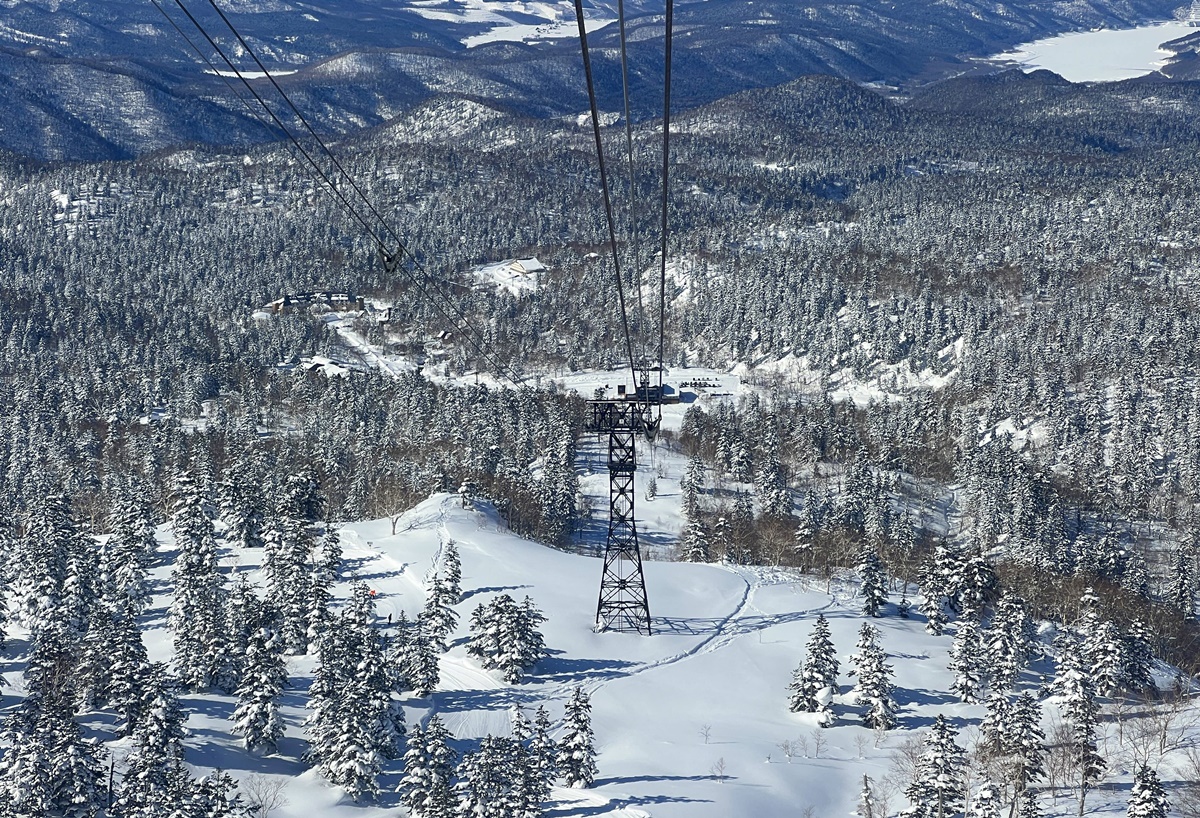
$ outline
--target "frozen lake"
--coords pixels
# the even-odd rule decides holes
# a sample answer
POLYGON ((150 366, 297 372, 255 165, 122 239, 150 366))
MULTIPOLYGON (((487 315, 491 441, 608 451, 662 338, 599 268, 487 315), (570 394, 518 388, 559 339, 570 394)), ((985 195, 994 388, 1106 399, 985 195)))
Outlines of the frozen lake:
POLYGON ((1104 30, 1066 34, 1025 44, 1012 51, 998 55, 992 59, 1015 62, 1028 69, 1047 69, 1073 82, 1101 82, 1127 79, 1149 73, 1161 65, 1170 53, 1159 50, 1160 44, 1199 31, 1180 21, 1153 24, 1125 30, 1104 30))

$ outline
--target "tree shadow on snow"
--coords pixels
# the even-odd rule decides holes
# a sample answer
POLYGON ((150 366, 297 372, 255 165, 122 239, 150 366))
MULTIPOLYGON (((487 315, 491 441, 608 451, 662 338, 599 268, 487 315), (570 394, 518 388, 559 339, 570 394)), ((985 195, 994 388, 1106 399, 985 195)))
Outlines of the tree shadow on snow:
POLYGON ((463 592, 461 601, 465 601, 476 595, 486 593, 498 593, 508 591, 516 591, 531 588, 532 586, 528 584, 523 585, 483 587, 463 592))
POLYGON ((627 808, 634 808, 671 803, 713 803, 707 799, 660 795, 614 799, 604 804, 567 804, 559 806, 552 806, 545 811, 546 816, 578 817, 607 815, 611 815, 627 808))
POLYGON ((579 682, 597 678, 612 678, 620 675, 623 669, 633 666, 635 663, 623 660, 610 660, 562 657, 553 655, 538 662, 530 678, 542 681, 569 682, 579 682))

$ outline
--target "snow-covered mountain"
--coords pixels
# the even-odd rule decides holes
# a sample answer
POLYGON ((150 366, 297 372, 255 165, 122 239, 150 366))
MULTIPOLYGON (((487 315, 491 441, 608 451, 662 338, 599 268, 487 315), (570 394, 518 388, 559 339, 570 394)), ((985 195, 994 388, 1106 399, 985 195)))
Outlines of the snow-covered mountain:
MULTIPOLYGON (((540 116, 576 113, 585 107, 572 3, 507 0, 337 0, 319 5, 276 1, 219 4, 268 67, 287 75, 284 86, 321 130, 348 131, 383 122, 433 94, 450 92, 497 102, 511 109, 540 116)), ((0 102, 9 115, 0 131, 0 148, 40 158, 117 159, 188 141, 221 144, 276 139, 240 101, 234 88, 213 73, 229 71, 174 2, 21 0, 0 5, 0 102)), ((985 56, 1030 39, 1074 28, 1126 25, 1171 15, 1169 0, 1106 0, 1093 4, 985 3, 963 0, 935 4, 906 0, 892 4, 822 2, 803 6, 784 0, 753 3, 708 0, 680 4, 676 12, 677 104, 694 106, 743 89, 775 85, 809 73, 837 74, 862 82, 923 83, 970 68, 969 56, 985 56)), ((627 3, 637 115, 654 115, 661 72, 661 5, 627 3)), ((613 2, 587 3, 589 26, 594 32, 601 94, 607 104, 617 101, 613 2)), ((210 5, 194 2, 183 4, 223 48, 230 48, 241 69, 258 72, 210 5)))

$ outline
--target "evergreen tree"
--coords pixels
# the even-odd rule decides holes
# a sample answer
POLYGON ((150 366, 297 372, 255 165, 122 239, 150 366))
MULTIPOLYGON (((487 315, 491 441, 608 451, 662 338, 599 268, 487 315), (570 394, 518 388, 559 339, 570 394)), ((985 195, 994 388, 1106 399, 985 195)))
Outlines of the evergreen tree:
POLYGON ((681 541, 681 550, 684 561, 701 563, 709 562, 711 558, 711 553, 708 532, 698 510, 693 512, 686 512, 686 520, 681 541))
POLYGON ((914 779, 904 792, 912 805, 901 813, 906 818, 946 818, 962 813, 966 793, 962 774, 966 764, 966 751, 956 743, 957 730, 939 714, 932 729, 925 739, 925 750, 917 763, 914 779))
POLYGON ((1000 598, 986 638, 986 653, 988 669, 995 689, 1004 691, 1011 690, 1017 683, 1020 673, 1027 665, 1032 655, 1035 636, 1032 623, 1026 613, 1024 601, 1006 591, 1000 598))
POLYGON ((1155 688, 1152 672, 1154 664, 1154 656, 1149 635, 1143 622, 1135 618, 1124 635, 1120 653, 1122 660, 1120 683, 1122 687, 1136 693, 1154 692, 1155 688))
POLYGON ((885 662, 886 657, 878 642, 878 629, 865 622, 861 629, 857 652, 853 658, 858 679, 857 690, 857 702, 864 708, 862 718, 865 725, 875 730, 889 730, 896 726, 896 704, 893 698, 892 667, 885 662))
POLYGON ((368 588, 361 581, 353 587, 350 603, 319 645, 319 662, 311 689, 313 714, 309 718, 310 747, 306 757, 334 784, 342 787, 356 800, 378 794, 378 779, 384 760, 400 757, 400 740, 405 730, 403 711, 392 695, 396 686, 395 675, 385 662, 382 644, 371 623, 375 615, 368 588))
POLYGON ((805 661, 795 670, 790 688, 791 694, 788 708, 793 712, 822 713, 821 725, 826 726, 832 723, 832 696, 836 693, 839 665, 831 638, 828 623, 823 614, 818 617, 807 644, 805 661))
POLYGON ((557 767, 566 785, 573 788, 589 788, 593 782, 597 771, 594 737, 591 726, 591 700, 581 687, 576 687, 564 713, 564 734, 558 744, 557 767))
POLYGON ((212 523, 205 510, 205 499, 191 475, 183 474, 176 482, 177 497, 172 522, 178 553, 172 575, 174 597, 168 622, 173 635, 177 676, 184 685, 196 689, 203 689, 213 684, 219 668, 225 663, 227 654, 223 618, 224 600, 223 579, 218 570, 218 558, 212 523))
POLYGON ((446 640, 456 629, 458 622, 458 614, 454 609, 460 594, 448 578, 444 578, 439 572, 435 572, 431 579, 427 593, 425 606, 418 620, 420 629, 432 646, 439 652, 444 652, 447 648, 446 640))
POLYGON ((970 818, 1001 818, 1001 803, 1000 788, 994 783, 985 781, 979 788, 974 796, 970 812, 970 818))
POLYGON ((518 769, 518 746, 511 738, 490 736, 484 737, 477 751, 465 755, 457 770, 458 788, 460 794, 459 815, 465 818, 517 818, 521 813, 523 803, 516 789, 516 776, 518 769))
POLYGON ((287 683, 287 670, 283 655, 282 635, 270 624, 264 624, 250 637, 245 656, 245 669, 240 687, 236 690, 237 704, 232 717, 235 723, 232 732, 243 736, 247 751, 258 753, 274 753, 284 732, 284 726, 279 713, 279 697, 287 683))
POLYGON ((1156 772, 1147 765, 1142 764, 1137 771, 1127 812, 1128 818, 1166 818, 1170 808, 1168 799, 1156 772))
POLYGON ((862 596, 862 611, 865 615, 875 617, 879 615, 880 608, 884 605, 887 599, 887 577, 882 563, 875 549, 865 544, 860 555, 858 570, 861 580, 860 592, 862 596))
POLYGON ((536 712, 532 731, 529 742, 529 758, 534 780, 536 784, 539 803, 549 799, 553 783, 559 776, 558 762, 557 758, 558 746, 550 734, 551 726, 549 716, 544 707, 539 706, 536 712))
POLYGON ((466 652, 480 661, 485 670, 500 669, 507 683, 516 684, 521 680, 524 671, 532 667, 546 655, 543 637, 537 628, 545 618, 527 596, 520 606, 506 593, 493 599, 487 606, 480 604, 472 614, 470 625, 471 635, 466 652))
POLYGON ((309 630, 307 635, 309 646, 316 645, 329 626, 331 620, 330 605, 333 595, 333 587, 339 577, 342 560, 342 551, 337 530, 327 530, 320 543, 319 554, 314 560, 309 588, 308 613, 307 618, 309 630))
POLYGON ((1079 808, 1082 813, 1088 792, 1098 784, 1104 772, 1105 762, 1097 751, 1096 736, 1099 708, 1089 674, 1084 670, 1078 644, 1074 637, 1068 636, 1059 640, 1059 665, 1051 692, 1064 698, 1064 715, 1072 730, 1070 747, 1078 790, 1079 808))
POLYGON ((1119 628, 1110 620, 1105 620, 1097 625, 1086 637, 1082 647, 1084 661, 1090 669, 1092 684, 1097 695, 1110 698, 1120 688, 1126 663, 1123 655, 1124 641, 1119 628))
POLYGON ((965 618, 959 622, 950 656, 950 670, 956 675, 950 689, 965 703, 978 703, 986 683, 986 660, 983 643, 983 638, 978 624, 973 620, 965 618))
POLYGON ((1007 777, 1011 781, 1016 799, 1021 801, 1023 808, 1026 802, 1033 801, 1036 808, 1036 795, 1029 791, 1029 787, 1045 775, 1044 759, 1048 751, 1044 743, 1044 735, 1040 727, 1040 707, 1036 699, 1026 691, 1018 697, 1011 707, 1004 727, 1001 732, 1007 777))
POLYGON ((127 769, 122 779, 115 803, 118 815, 134 818, 157 818, 173 805, 183 803, 191 791, 192 781, 183 764, 184 715, 179 707, 177 699, 161 665, 151 667, 141 718, 133 732, 134 748, 127 758, 127 769))
POLYGON ((399 787, 403 802, 412 813, 420 818, 453 818, 457 813, 457 803, 453 783, 455 768, 455 753, 449 746, 449 734, 439 717, 435 713, 423 729, 419 724, 413 727, 408 738, 408 748, 404 758, 405 772, 399 787))
POLYGON ((428 697, 438 686, 440 675, 437 647, 433 639, 424 633, 424 621, 420 621, 414 626, 410 626, 408 638, 404 640, 399 662, 405 687, 415 692, 418 697, 428 697))
POLYGON ((238 784, 229 774, 217 770, 196 781, 190 798, 186 803, 185 814, 197 818, 244 818, 247 814, 247 809, 236 792, 238 784))

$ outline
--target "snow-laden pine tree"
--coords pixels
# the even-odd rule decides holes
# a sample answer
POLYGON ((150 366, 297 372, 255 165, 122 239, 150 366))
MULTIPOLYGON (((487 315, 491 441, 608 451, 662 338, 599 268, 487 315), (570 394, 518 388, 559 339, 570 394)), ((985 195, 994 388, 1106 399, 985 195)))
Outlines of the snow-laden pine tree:
POLYGON ((986 781, 980 785, 974 796, 969 813, 969 818, 1001 818, 1001 811, 1002 801, 999 787, 992 782, 986 781))
POLYGON ((524 805, 516 786, 521 754, 518 744, 510 738, 487 735, 483 738, 477 751, 465 755, 457 769, 457 788, 460 795, 458 815, 468 818, 519 818, 524 805))
POLYGON ((1101 781, 1106 764, 1098 752, 1096 740, 1099 707, 1089 674, 1084 667, 1080 646, 1076 638, 1065 633, 1056 643, 1059 663, 1051 689, 1052 693, 1062 697, 1064 717, 1071 728, 1070 752, 1074 771, 1072 777, 1077 787, 1079 808, 1082 815, 1088 793, 1101 781))
POLYGON ((190 818, 245 818, 249 812, 237 791, 237 781, 224 771, 216 770, 195 781, 183 813, 190 818))
POLYGON ((262 489, 260 464, 251 455, 241 457, 225 470, 217 490, 220 516, 226 527, 224 537, 226 543, 241 548, 263 547, 263 529, 267 502, 262 489))
POLYGON ((1031 693, 1025 691, 1009 706, 1000 729, 1001 750, 1002 754, 1001 766, 1007 782, 1011 785, 1014 799, 1024 808, 1026 802, 1033 801, 1033 809, 1037 807, 1037 795, 1030 791, 1030 786, 1045 775, 1044 759, 1049 751, 1044 742, 1045 736, 1040 726, 1041 706, 1031 693))
POLYGON ((877 617, 888 596, 886 572, 875 548, 865 544, 860 554, 857 568, 861 581, 860 591, 862 598, 862 611, 866 616, 877 617))
POLYGON ((393 696, 396 684, 395 674, 386 662, 380 638, 372 624, 374 618, 373 603, 366 585, 360 582, 354 585, 349 603, 319 644, 319 662, 310 691, 313 713, 308 720, 310 747, 306 756, 331 783, 344 788, 355 800, 378 794, 378 779, 384 760, 399 757, 401 739, 405 730, 403 711, 393 696))
POLYGON ((133 749, 128 756, 115 803, 117 814, 125 818, 161 818, 163 806, 182 803, 192 789, 192 781, 183 763, 184 714, 180 709, 172 684, 161 665, 154 665, 149 672, 142 715, 133 732, 133 749))
POLYGON ((857 650, 852 659, 858 679, 856 694, 858 705, 863 708, 862 719, 865 725, 874 730, 889 730, 896 726, 896 704, 893 698, 892 667, 886 663, 886 656, 878 642, 878 629, 868 623, 864 623, 861 628, 857 650))
POLYGON ((499 669, 507 683, 514 684, 520 682, 524 671, 532 667, 546 655, 544 640, 538 627, 545 618, 528 597, 519 606, 508 594, 501 594, 486 605, 480 604, 472 614, 470 622, 471 637, 466 652, 479 660, 485 670, 499 669))
POLYGON ((836 693, 839 670, 839 664, 831 637, 828 622, 821 613, 815 623, 807 644, 805 660, 796 670, 789 688, 790 692, 789 709, 793 712, 823 713, 821 722, 824 727, 832 722, 832 697, 836 693))
POLYGON ((1129 625, 1123 637, 1121 653, 1122 659, 1121 678, 1121 687, 1139 694, 1152 693, 1156 688, 1152 673, 1155 659, 1151 643, 1151 637, 1144 623, 1138 619, 1134 619, 1129 625))
POLYGON ((281 489, 273 511, 269 516, 264 527, 264 571, 267 577, 269 602, 281 613, 283 643, 289 653, 302 654, 308 650, 309 616, 312 607, 313 565, 316 546, 315 518, 309 515, 319 512, 323 504, 310 477, 302 474, 289 477, 281 489))
POLYGON ((7 748, 0 760, 0 815, 17 817, 63 816, 67 818, 93 818, 105 805, 103 749, 97 741, 84 738, 73 716, 77 696, 68 665, 70 655, 43 642, 35 647, 26 676, 28 691, 21 703, 9 713, 0 726, 0 740, 7 748))
POLYGON ((1125 665, 1123 636, 1116 623, 1106 619, 1096 624, 1085 636, 1082 649, 1085 666, 1090 668, 1090 674, 1095 693, 1102 697, 1111 697, 1120 689, 1125 665))
POLYGON ((558 743, 557 768, 566 786, 574 788, 586 788, 591 786, 598 771, 591 720, 591 705, 589 696, 580 687, 576 687, 564 713, 564 733, 558 743))
POLYGON ((288 680, 282 636, 274 624, 264 622, 250 637, 246 650, 241 683, 236 692, 237 702, 232 718, 234 722, 232 733, 243 736, 245 748, 251 752, 267 754, 275 752, 284 732, 284 726, 279 711, 279 698, 288 680))
POLYGON ((438 653, 444 653, 447 647, 446 639, 457 629, 459 615, 454 607, 460 595, 451 582, 439 572, 435 572, 430 579, 427 591, 425 606, 418 618, 418 624, 420 629, 438 653))
POLYGON ((145 501, 129 496, 121 497, 112 510, 109 520, 111 533, 100 550, 100 566, 104 596, 111 606, 127 617, 137 617, 150 601, 150 586, 146 573, 156 557, 157 545, 150 507, 145 501))
POLYGON ((905 818, 949 818, 962 814, 966 795, 963 774, 967 761, 966 751, 956 743, 957 731, 940 713, 936 718, 932 728, 925 738, 925 749, 916 765, 914 778, 904 792, 911 805, 900 814, 905 818))
POLYGON ((454 787, 456 755, 449 745, 450 735, 439 716, 433 714, 426 726, 415 725, 410 731, 404 761, 405 772, 399 787, 403 802, 413 815, 422 818, 455 818, 458 812, 458 801, 454 787))
POLYGON ((328 627, 332 617, 329 606, 333 596, 333 586, 339 578, 343 556, 338 531, 330 529, 326 531, 321 540, 318 554, 314 557, 309 593, 307 621, 309 625, 308 640, 310 647, 316 645, 328 627))
POLYGON ((206 499, 192 476, 184 472, 176 481, 176 497, 172 520, 177 552, 172 578, 174 594, 169 617, 169 625, 173 636, 176 676, 184 686, 194 689, 205 689, 214 683, 217 672, 226 660, 227 649, 223 618, 224 602, 223 578, 218 569, 218 558, 213 526, 205 510, 206 499))
POLYGON ((966 703, 979 703, 987 681, 986 668, 987 664, 982 633, 978 623, 967 617, 959 621, 950 655, 949 669, 954 673, 954 679, 951 685, 951 691, 966 703))
POLYGON ((1028 664, 1032 656, 1035 637, 1033 626, 1026 612, 1024 600, 1006 591, 1002 594, 985 637, 987 662, 993 688, 1002 691, 1011 690, 1016 684, 1022 671, 1028 664))
POLYGON ((1156 772, 1147 765, 1142 764, 1136 773, 1127 813, 1128 818, 1167 818, 1170 807, 1168 798, 1156 772))
POLYGON ((921 566, 918 577, 922 598, 920 610, 927 620, 925 628, 930 635, 938 636, 942 634, 948 619, 945 608, 945 602, 948 592, 947 580, 942 566, 945 560, 951 559, 945 542, 940 542, 935 548, 933 555, 921 566))
POLYGON ((711 557, 708 529, 698 509, 694 511, 686 513, 686 519, 680 545, 680 549, 683 560, 700 563, 709 562, 711 557))
POLYGON ((414 692, 417 697, 428 697, 437 687, 440 679, 440 671, 438 659, 438 648, 433 639, 424 633, 422 620, 410 627, 408 637, 403 643, 399 659, 400 672, 403 678, 403 687, 414 692))
POLYGON ((551 725, 548 713, 543 706, 539 706, 536 712, 529 741, 529 761, 537 786, 540 801, 544 802, 549 799, 552 786, 559 776, 557 755, 559 746, 550 735, 551 725))

